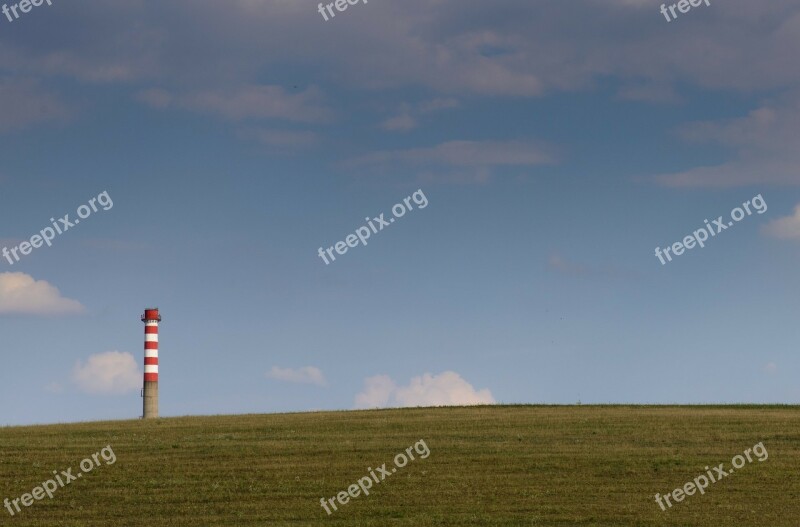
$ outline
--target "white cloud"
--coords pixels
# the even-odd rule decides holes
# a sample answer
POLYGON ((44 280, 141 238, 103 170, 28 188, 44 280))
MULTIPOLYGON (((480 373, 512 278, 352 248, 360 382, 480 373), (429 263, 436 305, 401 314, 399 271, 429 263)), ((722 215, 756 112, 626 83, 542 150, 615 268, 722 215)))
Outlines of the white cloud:
POLYGON ((762 232, 769 236, 782 239, 793 239, 800 240, 800 203, 795 207, 793 215, 786 217, 776 219, 763 227, 762 232))
POLYGON ((319 368, 308 366, 295 369, 287 368, 281 368, 277 366, 273 366, 270 371, 266 374, 267 378, 283 381, 296 383, 313 384, 320 386, 326 386, 326 381, 322 372, 319 368))
POLYGON ((115 351, 110 351, 90 356, 85 365, 79 360, 72 371, 72 380, 82 391, 92 394, 121 394, 139 389, 142 385, 142 375, 132 354, 115 351))
POLYGON ((19 272, 0 273, 0 314, 54 315, 59 314, 74 314, 81 313, 86 309, 77 301, 62 297, 58 289, 44 280, 36 280, 27 274, 19 272))
POLYGON ((397 387, 395 382, 387 375, 378 375, 365 379, 364 384, 364 389, 361 393, 357 394, 355 400, 357 408, 367 408, 384 407, 388 406, 391 398, 397 387))
POLYGON ((379 375, 365 379, 363 391, 356 395, 355 402, 357 408, 435 406, 458 406, 488 404, 494 404, 496 401, 488 389, 477 390, 458 374, 450 370, 437 375, 433 375, 429 373, 411 379, 407 386, 398 386, 388 375, 379 375))

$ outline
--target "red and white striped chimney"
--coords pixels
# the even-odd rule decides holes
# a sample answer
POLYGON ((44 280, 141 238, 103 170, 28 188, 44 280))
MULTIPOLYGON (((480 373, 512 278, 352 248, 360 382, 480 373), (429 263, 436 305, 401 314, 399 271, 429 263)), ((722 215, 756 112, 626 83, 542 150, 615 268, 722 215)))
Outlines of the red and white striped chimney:
POLYGON ((145 325, 145 336, 144 349, 145 353, 144 366, 143 411, 143 418, 158 418, 158 350, 159 346, 158 341, 158 328, 161 318, 158 308, 147 308, 141 318, 145 325))

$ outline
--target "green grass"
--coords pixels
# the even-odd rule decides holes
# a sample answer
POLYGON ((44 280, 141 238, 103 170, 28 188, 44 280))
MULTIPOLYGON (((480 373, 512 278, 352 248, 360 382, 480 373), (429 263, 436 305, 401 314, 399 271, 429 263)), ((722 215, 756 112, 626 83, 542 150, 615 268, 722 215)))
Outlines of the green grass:
POLYGON ((137 527, 180 526, 478 526, 721 526, 796 527, 800 521, 800 408, 783 406, 680 407, 610 406, 496 406, 477 407, 182 418, 7 428, 0 429, 0 499, 21 497, 50 477, 53 470, 77 469, 80 461, 110 444, 118 462, 100 467, 13 517, 0 508, 1 526, 137 527), (756 461, 662 513, 653 494, 665 494, 705 472, 704 466, 729 465, 732 457, 762 441, 770 456, 765 462, 756 461), (431 452, 427 459, 417 459, 372 488, 370 496, 358 496, 328 517, 318 499, 332 497, 381 464, 393 465, 393 457, 423 438, 431 452))

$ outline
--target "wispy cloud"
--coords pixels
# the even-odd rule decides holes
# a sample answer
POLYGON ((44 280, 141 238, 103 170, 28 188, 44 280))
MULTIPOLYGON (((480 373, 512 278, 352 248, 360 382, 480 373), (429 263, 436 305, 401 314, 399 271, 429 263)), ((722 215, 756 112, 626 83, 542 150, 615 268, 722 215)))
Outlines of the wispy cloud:
POLYGON ((267 378, 288 382, 306 384, 312 384, 320 386, 324 386, 327 384, 322 371, 318 368, 310 366, 295 369, 289 368, 282 368, 277 366, 273 366, 270 371, 266 374, 267 378))
POLYGON ((729 187, 761 184, 800 186, 800 93, 765 103, 742 117, 717 121, 708 121, 693 123, 682 128, 679 134, 687 141, 699 144, 713 144, 732 149, 734 153, 731 159, 718 165, 702 166, 656 176, 656 182, 669 187, 729 187))
POLYGON ((388 118, 381 123, 381 127, 385 130, 390 131, 409 131, 417 127, 417 120, 408 113, 404 112, 389 118, 388 118))
POLYGON ((325 98, 319 88, 312 86, 300 92, 292 93, 278 85, 256 85, 250 84, 227 90, 211 90, 174 94, 162 89, 150 89, 137 93, 137 99, 141 102, 155 108, 163 109, 175 106, 184 109, 218 116, 231 121, 253 121, 271 119, 314 124, 330 122, 335 114, 325 103, 325 98))
POLYGON ((38 124, 49 122, 63 122, 68 118, 71 112, 59 96, 44 89, 36 81, 28 79, 17 79, 13 80, 0 80, 0 122, 0 133, 23 129, 38 124))
POLYGON ((413 104, 406 103, 402 104, 395 115, 385 120, 381 123, 381 127, 385 130, 390 131, 409 131, 417 127, 419 119, 423 116, 436 111, 458 107, 460 102, 453 98, 438 98, 413 104))
POLYGON ((169 107, 173 101, 173 96, 167 91, 162 89, 154 88, 153 89, 149 89, 138 92, 135 96, 136 100, 148 106, 159 109, 163 109, 169 107))
POLYGON ((554 148, 539 142, 527 140, 499 141, 479 141, 457 140, 442 143, 432 147, 378 151, 346 161, 343 166, 354 168, 367 168, 381 172, 399 165, 414 168, 420 181, 430 183, 455 183, 480 184, 488 182, 497 170, 502 168, 525 169, 538 166, 555 164, 559 161, 554 148))

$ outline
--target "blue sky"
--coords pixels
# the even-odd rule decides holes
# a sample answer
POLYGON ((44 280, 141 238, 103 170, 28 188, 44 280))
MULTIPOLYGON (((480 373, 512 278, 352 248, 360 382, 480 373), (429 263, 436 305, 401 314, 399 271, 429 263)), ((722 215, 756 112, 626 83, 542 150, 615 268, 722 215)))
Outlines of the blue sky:
POLYGON ((375 1, 355 4, 326 23, 313 2, 280 0, 178 1, 157 7, 141 0, 115 5, 92 0, 75 5, 54 0, 11 22, 0 20, 0 247, 13 248, 106 190, 114 202, 13 265, 0 258, 0 340, 7 367, 0 372, 0 425, 133 418, 141 414, 143 308, 160 307, 160 391, 162 416, 476 403, 797 403, 797 326, 800 243, 800 77, 792 56, 800 40, 800 6, 787 0, 758 4, 735 0, 698 7, 668 23, 652 1, 375 1), (653 249, 667 247, 760 193, 768 207, 662 266, 653 249), (327 266, 316 252, 335 243, 420 189, 429 201, 327 266))

